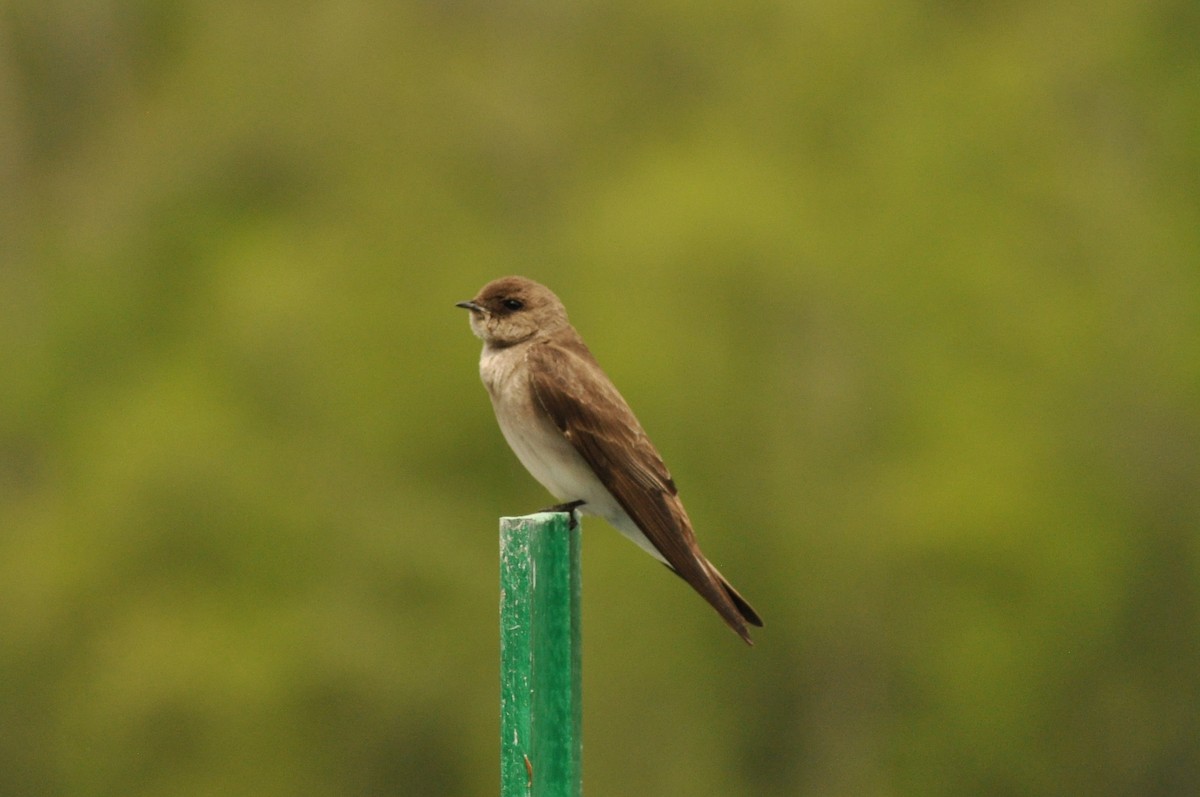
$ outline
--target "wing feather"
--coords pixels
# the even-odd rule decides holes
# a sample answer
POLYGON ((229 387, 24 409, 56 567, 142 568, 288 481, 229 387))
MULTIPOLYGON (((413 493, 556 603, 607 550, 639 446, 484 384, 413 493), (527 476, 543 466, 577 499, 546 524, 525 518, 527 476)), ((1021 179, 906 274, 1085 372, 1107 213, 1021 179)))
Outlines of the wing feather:
POLYGON ((670 472, 624 399, 600 368, 584 343, 576 336, 571 339, 546 340, 531 346, 528 353, 531 390, 547 414, 590 466, 623 509, 666 560, 670 568, 697 590, 746 641, 750 641, 744 622, 762 624, 757 615, 700 553, 694 534, 670 472))

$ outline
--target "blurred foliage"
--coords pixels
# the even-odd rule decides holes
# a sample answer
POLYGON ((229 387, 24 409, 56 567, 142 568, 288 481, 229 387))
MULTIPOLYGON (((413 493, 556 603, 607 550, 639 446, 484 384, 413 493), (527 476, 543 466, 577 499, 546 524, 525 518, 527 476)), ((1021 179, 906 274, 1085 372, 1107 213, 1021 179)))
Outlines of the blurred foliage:
POLYGON ((699 600, 597 520, 587 525, 585 781, 590 794, 787 795, 1180 795, 1200 792, 1200 54, 1200 7, 1190 0, 1104 3, 606 3, 344 2, 336 3, 7 0, 0 14, 0 793, 21 796, 492 794, 497 786, 496 520, 549 502, 503 445, 475 371, 478 345, 454 303, 502 273, 524 273, 553 287, 672 465, 707 551, 768 619, 755 650, 746 650, 699 600))

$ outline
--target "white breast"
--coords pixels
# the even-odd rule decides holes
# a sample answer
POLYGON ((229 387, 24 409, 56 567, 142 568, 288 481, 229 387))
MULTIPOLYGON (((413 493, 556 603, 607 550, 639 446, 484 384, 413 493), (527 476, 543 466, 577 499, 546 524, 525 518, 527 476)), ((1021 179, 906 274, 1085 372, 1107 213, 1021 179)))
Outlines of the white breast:
POLYGON ((490 395, 500 428, 509 445, 530 474, 561 502, 581 500, 587 502, 578 510, 584 514, 600 516, 657 558, 661 557, 608 491, 583 458, 536 403, 524 367, 524 347, 517 346, 490 352, 485 346, 480 365, 481 376, 490 395))

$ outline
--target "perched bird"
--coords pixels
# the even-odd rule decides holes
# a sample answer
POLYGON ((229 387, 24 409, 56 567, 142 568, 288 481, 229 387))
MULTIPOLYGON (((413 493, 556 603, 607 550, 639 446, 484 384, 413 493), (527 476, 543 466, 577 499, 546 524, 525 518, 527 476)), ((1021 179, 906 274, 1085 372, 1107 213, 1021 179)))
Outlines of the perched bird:
POLYGON ((543 285, 522 277, 512 276, 488 282, 474 299, 457 303, 470 312, 470 329, 484 342, 479 368, 504 437, 527 470, 562 504, 552 509, 600 516, 685 580, 746 643, 753 644, 746 625, 763 626, 760 616, 702 554, 671 475, 638 420, 570 323, 565 308, 556 295, 543 285))

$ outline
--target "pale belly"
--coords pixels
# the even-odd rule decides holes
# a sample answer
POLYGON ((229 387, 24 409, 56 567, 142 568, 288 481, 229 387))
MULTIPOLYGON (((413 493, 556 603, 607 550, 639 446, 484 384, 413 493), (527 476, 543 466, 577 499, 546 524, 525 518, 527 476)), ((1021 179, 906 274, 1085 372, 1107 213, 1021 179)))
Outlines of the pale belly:
POLYGON ((602 517, 640 547, 660 561, 666 560, 641 531, 603 484, 580 454, 555 425, 532 404, 532 394, 527 384, 502 361, 493 363, 489 375, 493 377, 492 382, 485 381, 501 431, 513 451, 530 474, 561 502, 584 501, 578 513, 602 517))

